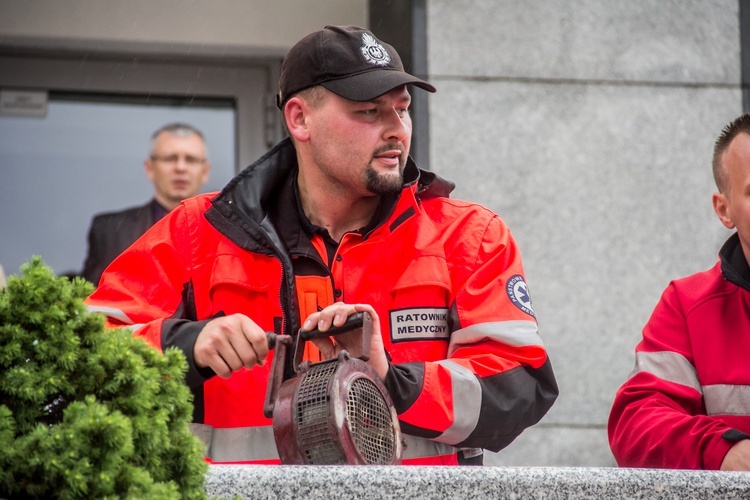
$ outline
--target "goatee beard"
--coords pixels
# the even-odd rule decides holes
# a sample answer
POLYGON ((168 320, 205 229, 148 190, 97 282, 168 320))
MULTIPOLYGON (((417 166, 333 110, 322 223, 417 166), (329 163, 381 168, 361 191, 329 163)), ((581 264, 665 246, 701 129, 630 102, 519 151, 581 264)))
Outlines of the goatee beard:
POLYGON ((374 194, 380 195, 392 193, 397 193, 401 191, 403 187, 403 167, 399 167, 398 175, 386 174, 380 174, 371 166, 369 166, 366 171, 366 187, 368 191, 374 194))
POLYGON ((402 190, 403 184, 403 174, 406 161, 406 157, 403 147, 399 144, 389 144, 377 149, 373 156, 389 151, 396 150, 400 151, 398 175, 392 175, 391 173, 385 174, 378 173, 372 165, 372 163, 369 164, 365 172, 366 176, 366 187, 368 191, 374 194, 380 195, 392 193, 398 193, 402 190))

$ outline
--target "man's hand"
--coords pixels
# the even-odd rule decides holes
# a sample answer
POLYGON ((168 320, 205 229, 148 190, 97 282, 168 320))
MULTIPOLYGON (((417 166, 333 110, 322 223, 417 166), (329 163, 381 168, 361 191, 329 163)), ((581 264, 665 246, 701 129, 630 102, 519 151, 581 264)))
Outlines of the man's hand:
MULTIPOLYGON (((365 304, 348 304, 337 302, 309 316, 303 326, 303 330, 310 331, 317 327, 321 332, 325 332, 332 326, 341 326, 349 316, 359 312, 368 312, 372 320, 372 329, 369 364, 377 373, 381 380, 385 380, 389 365, 383 344, 378 315, 372 306, 365 304)), ((313 344, 318 348, 325 359, 333 359, 342 349, 351 352, 358 352, 360 339, 352 339, 345 334, 337 337, 312 339, 313 344), (355 341, 357 345, 349 345, 355 341)))
POLYGON ((746 439, 743 439, 734 444, 727 453, 720 467, 720 470, 747 471, 750 470, 750 440, 746 439))
POLYGON ((229 378, 232 373, 243 368, 250 368, 256 365, 263 365, 268 353, 268 346, 266 332, 247 316, 240 314, 233 315, 217 318, 208 322, 196 339, 193 351, 195 365, 199 367, 209 367, 219 376, 223 378, 229 378))

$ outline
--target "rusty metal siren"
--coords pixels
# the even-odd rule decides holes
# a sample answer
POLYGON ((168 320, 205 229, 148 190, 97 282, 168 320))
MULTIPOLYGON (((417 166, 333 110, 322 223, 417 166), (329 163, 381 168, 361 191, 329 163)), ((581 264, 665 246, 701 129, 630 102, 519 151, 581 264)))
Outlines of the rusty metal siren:
POLYGON ((344 325, 321 331, 298 332, 294 358, 294 376, 284 381, 287 349, 293 343, 290 336, 269 334, 269 346, 276 349, 269 381, 264 409, 265 416, 273 419, 274 438, 282 464, 306 465, 311 464, 325 464, 400 465, 403 447, 397 415, 388 392, 377 374, 368 364, 372 326, 370 314, 359 313, 349 317, 344 325), (336 358, 314 363, 302 360, 305 344, 310 339, 330 336, 346 336, 350 341, 361 337, 361 348, 359 352, 341 351, 336 358))

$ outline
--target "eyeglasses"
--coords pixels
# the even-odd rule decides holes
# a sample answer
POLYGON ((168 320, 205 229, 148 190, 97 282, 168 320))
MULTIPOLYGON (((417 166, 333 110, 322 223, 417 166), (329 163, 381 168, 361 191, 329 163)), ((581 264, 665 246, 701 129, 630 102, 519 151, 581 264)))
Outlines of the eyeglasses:
POLYGON ((201 165, 205 163, 206 159, 188 155, 186 156, 173 155, 165 156, 155 155, 151 155, 150 159, 153 161, 156 161, 167 164, 173 165, 177 164, 182 158, 184 160, 185 164, 192 167, 201 165))

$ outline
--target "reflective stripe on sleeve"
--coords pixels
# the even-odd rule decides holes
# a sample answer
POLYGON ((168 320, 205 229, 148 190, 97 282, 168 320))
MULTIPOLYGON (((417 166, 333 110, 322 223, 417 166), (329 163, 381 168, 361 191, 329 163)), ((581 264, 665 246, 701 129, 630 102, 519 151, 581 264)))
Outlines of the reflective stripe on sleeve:
MULTIPOLYGON (((190 423, 190 429, 193 434, 200 439, 204 446, 204 454, 215 462, 245 462, 279 460, 277 451, 272 426, 233 428, 213 428, 209 425, 190 423)), ((449 445, 409 435, 402 435, 405 445, 402 459, 409 459, 440 456, 447 456, 457 453, 456 449, 449 445)))
POLYGON ((405 448, 402 455, 402 459, 412 459, 442 456, 449 456, 457 453, 457 449, 449 445, 442 443, 410 435, 401 435, 405 444, 405 448))
POLYGON ((742 385, 717 384, 703 386, 704 401, 708 415, 730 415, 745 416, 750 415, 750 386, 742 385))
POLYGON ((535 321, 511 320, 513 321, 506 321, 482 323, 463 328, 452 333, 448 353, 449 357, 462 345, 475 343, 487 338, 492 339, 507 345, 516 347, 527 346, 544 346, 541 338, 538 334, 538 327, 535 321))
POLYGON ((87 309, 89 313, 99 313, 111 318, 115 319, 123 323, 128 324, 133 324, 134 322, 122 311, 116 308, 102 306, 90 305, 86 305, 87 309))
POLYGON ((707 415, 725 415, 750 416, 750 385, 717 384, 701 386, 694 366, 681 354, 669 351, 661 351, 659 352, 636 352, 636 361, 635 368, 629 378, 640 372, 647 372, 661 379, 691 388, 702 394, 707 415))
POLYGON ((702 394, 701 386, 694 366, 682 355, 678 353, 669 351, 651 352, 638 351, 636 355, 635 367, 629 378, 640 372, 647 372, 661 379, 692 388, 702 394))
POLYGON ((450 360, 441 360, 436 363, 449 370, 451 378, 451 382, 453 406, 453 424, 442 433, 439 439, 443 442, 454 444, 464 441, 476 427, 478 422, 481 408, 482 394, 481 387, 475 374, 468 369, 450 360))
POLYGON ((203 442, 205 455, 216 462, 230 462, 257 461, 279 459, 271 426, 231 428, 214 428, 210 425, 190 423, 190 431, 203 442))

